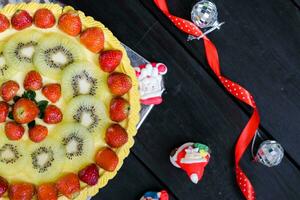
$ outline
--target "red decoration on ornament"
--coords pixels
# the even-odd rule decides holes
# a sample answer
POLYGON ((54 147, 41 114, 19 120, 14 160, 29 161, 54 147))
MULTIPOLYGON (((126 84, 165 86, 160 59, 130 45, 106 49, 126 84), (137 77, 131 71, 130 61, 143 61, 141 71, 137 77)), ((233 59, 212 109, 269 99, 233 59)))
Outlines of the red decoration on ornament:
MULTIPOLYGON (((218 54, 217 50, 213 42, 209 40, 206 35, 203 37, 206 55, 207 60, 210 67, 229 93, 239 100, 245 103, 253 108, 253 113, 247 124, 241 133, 237 141, 235 148, 235 158, 236 178, 238 185, 244 196, 248 200, 252 200, 256 199, 254 189, 251 183, 245 174, 241 169, 239 165, 239 161, 250 143, 255 134, 255 133, 258 128, 260 120, 259 114, 254 100, 251 94, 244 88, 238 84, 222 76, 220 69, 218 54)), ((167 0, 153 0, 157 6, 173 23, 177 27, 182 31, 188 34, 193 36, 198 37, 203 33, 196 25, 189 21, 175 16, 170 14, 166 1, 167 0)))

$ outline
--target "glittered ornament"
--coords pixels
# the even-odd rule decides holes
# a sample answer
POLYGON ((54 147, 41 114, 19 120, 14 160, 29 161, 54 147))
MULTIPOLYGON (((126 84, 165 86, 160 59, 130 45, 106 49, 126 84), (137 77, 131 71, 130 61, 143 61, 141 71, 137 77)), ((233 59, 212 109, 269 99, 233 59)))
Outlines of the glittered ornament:
POLYGON ((259 148, 255 157, 255 160, 266 166, 271 167, 275 166, 281 163, 282 160, 284 155, 284 151, 282 147, 277 141, 271 140, 266 140, 260 144, 259 148))
POLYGON ((216 29, 220 29, 221 25, 225 24, 224 23, 224 22, 219 23, 218 20, 218 14, 217 9, 215 4, 211 2, 206 0, 202 0, 197 3, 193 6, 191 14, 191 18, 194 24, 198 26, 199 28, 203 29, 207 29, 201 36, 197 37, 191 36, 191 34, 188 38, 188 40, 199 39, 203 37, 216 29))
POLYGON ((167 192, 168 191, 163 190, 159 192, 146 192, 142 197, 140 200, 169 200, 169 196, 167 192))

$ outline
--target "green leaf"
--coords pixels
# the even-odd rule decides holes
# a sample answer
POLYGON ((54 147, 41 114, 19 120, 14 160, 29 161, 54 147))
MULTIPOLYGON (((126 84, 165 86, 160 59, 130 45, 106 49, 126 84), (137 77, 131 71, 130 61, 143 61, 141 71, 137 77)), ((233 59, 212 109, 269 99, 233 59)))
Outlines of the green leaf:
POLYGON ((44 116, 44 112, 46 108, 48 105, 48 101, 44 100, 40 101, 37 103, 37 104, 40 111, 39 115, 39 119, 40 117, 42 119, 44 116))
POLYGON ((13 114, 11 110, 8 115, 8 118, 12 120, 14 120, 13 114))
POLYGON ((13 100, 15 103, 22 97, 18 96, 15 96, 13 99, 13 100))
POLYGON ((22 96, 22 97, 35 101, 36 93, 34 91, 30 90, 27 91, 25 91, 22 96))
POLYGON ((33 121, 32 121, 27 124, 29 129, 34 127, 36 123, 34 119, 33 121))

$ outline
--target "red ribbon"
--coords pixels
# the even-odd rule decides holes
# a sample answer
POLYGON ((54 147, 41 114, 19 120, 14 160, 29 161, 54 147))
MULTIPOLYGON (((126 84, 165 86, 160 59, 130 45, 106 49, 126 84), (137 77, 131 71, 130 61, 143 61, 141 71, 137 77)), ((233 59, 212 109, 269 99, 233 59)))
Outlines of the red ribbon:
MULTIPOLYGON (((238 84, 226 78, 221 74, 218 55, 217 49, 211 40, 205 36, 203 37, 206 55, 207 60, 210 67, 215 74, 228 92, 232 95, 237 99, 243 102, 253 108, 253 112, 247 124, 241 133, 237 141, 235 148, 235 166, 236 178, 238 185, 244 196, 248 200, 252 200, 256 199, 254 189, 250 181, 240 167, 239 162, 244 153, 254 136, 259 125, 260 119, 257 107, 253 98, 251 94, 244 88, 238 84)), ((177 28, 186 33, 193 36, 198 37, 202 35, 202 31, 193 23, 187 20, 175 16, 170 13, 167 5, 166 0, 153 0, 157 6, 173 23, 177 28)))

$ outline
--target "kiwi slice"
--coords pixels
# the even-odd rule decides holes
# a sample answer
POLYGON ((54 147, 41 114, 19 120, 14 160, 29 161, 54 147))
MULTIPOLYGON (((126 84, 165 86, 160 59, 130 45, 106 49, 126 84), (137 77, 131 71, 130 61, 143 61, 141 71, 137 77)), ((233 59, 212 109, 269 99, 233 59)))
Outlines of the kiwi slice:
POLYGON ((64 99, 68 100, 74 97, 85 94, 86 95, 98 96, 104 89, 105 84, 106 85, 104 80, 105 78, 103 73, 101 73, 100 68, 86 61, 79 61, 81 62, 76 62, 70 65, 65 69, 63 71, 62 80, 61 78, 62 92, 64 95, 64 99))
POLYGON ((11 78, 16 72, 13 67, 9 66, 8 65, 6 61, 5 57, 3 53, 3 49, 5 44, 4 42, 0 42, 0 81, 5 80, 7 80, 11 78))
POLYGON ((107 128, 109 121, 106 109, 103 103, 98 99, 92 96, 86 95, 81 95, 72 99, 68 104, 65 111, 65 120, 71 122, 77 122, 86 127, 90 133, 102 134, 105 130, 105 128, 107 128))
POLYGON ((26 152, 24 147, 20 141, 10 141, 7 139, 1 138, 0 145, 0 172, 1 176, 5 177, 6 176, 12 175, 18 171, 22 170, 24 168, 24 164, 26 164, 25 152, 26 152))
POLYGON ((33 58, 34 65, 40 73, 51 78, 55 79, 59 79, 62 71, 65 67, 74 62, 81 60, 84 56, 84 51, 81 46, 71 39, 64 35, 56 33, 52 33, 42 37, 37 46, 35 54, 33 58))
POLYGON ((4 46, 3 49, 3 53, 8 66, 16 70, 17 71, 28 71, 34 68, 32 59, 36 49, 38 42, 42 35, 43 34, 36 30, 24 30, 26 31, 19 32, 13 35, 4 46))
POLYGON ((93 139, 92 135, 88 132, 87 128, 77 123, 65 123, 56 127, 53 132, 57 139, 61 149, 64 149, 65 153, 64 156, 66 161, 65 164, 65 171, 76 172, 93 161, 93 156, 95 151, 93 139))
POLYGON ((65 160, 64 157, 64 150, 60 148, 56 141, 52 139, 48 138, 40 143, 35 143, 29 142, 28 147, 27 154, 29 161, 24 168, 26 171, 27 176, 31 179, 37 181, 34 183, 39 184, 42 182, 52 182, 58 179, 61 171, 62 171, 65 160))

